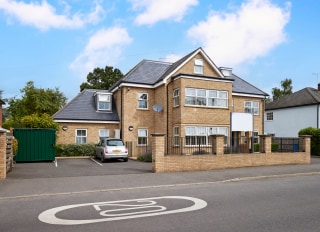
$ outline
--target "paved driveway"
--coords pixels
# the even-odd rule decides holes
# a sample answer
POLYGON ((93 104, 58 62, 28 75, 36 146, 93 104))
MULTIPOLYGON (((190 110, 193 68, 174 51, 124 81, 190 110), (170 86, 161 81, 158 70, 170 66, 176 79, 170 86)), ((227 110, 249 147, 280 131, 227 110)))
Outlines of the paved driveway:
POLYGON ((81 158, 79 159, 74 158, 70 159, 59 159, 55 162, 44 162, 22 163, 16 163, 12 171, 7 174, 7 179, 23 179, 46 178, 67 177, 90 176, 118 175, 131 174, 151 173, 152 169, 152 164, 138 161, 130 160, 128 162, 116 161, 110 161, 106 163, 102 163, 98 160, 93 159, 89 158, 81 158))

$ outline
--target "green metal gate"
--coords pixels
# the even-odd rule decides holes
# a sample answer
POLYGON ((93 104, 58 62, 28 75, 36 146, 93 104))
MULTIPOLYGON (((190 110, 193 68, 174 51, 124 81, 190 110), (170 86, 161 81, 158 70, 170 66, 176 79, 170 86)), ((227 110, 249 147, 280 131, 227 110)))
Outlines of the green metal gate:
POLYGON ((15 157, 15 161, 19 162, 46 161, 53 161, 55 158, 55 150, 56 134, 56 130, 52 129, 14 129, 13 132, 14 137, 18 140, 18 151, 15 157))

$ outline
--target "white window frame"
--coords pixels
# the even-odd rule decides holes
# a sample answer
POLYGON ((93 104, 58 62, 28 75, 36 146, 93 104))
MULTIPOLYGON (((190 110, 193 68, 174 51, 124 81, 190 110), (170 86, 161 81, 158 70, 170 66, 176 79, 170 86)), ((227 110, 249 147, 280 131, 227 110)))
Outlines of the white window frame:
POLYGON ((205 89, 189 88, 185 88, 185 105, 190 106, 213 107, 211 108, 228 108, 228 91, 220 90, 209 90, 205 89))
POLYGON ((99 137, 109 137, 110 135, 110 130, 108 129, 99 129, 99 137))
POLYGON ((215 127, 209 126, 186 126, 185 129, 185 142, 186 146, 199 146, 199 142, 201 146, 211 146, 210 135, 221 134, 225 136, 224 141, 225 145, 227 144, 228 140, 228 127, 221 127, 213 126, 215 127))
POLYGON ((204 68, 203 60, 201 59, 196 58, 194 61, 194 73, 199 74, 203 74, 203 66, 204 68))
POLYGON ((180 146, 180 140, 179 142, 180 138, 180 127, 178 126, 174 126, 173 129, 173 145, 176 147, 180 146))
POLYGON ((269 121, 273 121, 273 112, 267 112, 266 115, 266 120, 269 121))
POLYGON ((140 92, 142 93, 138 93, 138 109, 148 109, 148 93, 142 92, 144 93, 140 92), (146 95, 146 99, 142 98, 142 96, 143 96, 146 95), (145 104, 140 104, 140 103, 144 103, 145 104))
POLYGON ((138 136, 138 146, 147 146, 148 144, 148 129, 139 129, 137 130, 138 136))
POLYGON ((176 107, 180 105, 180 89, 178 88, 176 89, 174 89, 173 92, 173 106, 176 107))
POLYGON ((87 129, 76 129, 75 132, 75 143, 78 144, 87 144, 87 129), (78 135, 78 131, 85 131, 85 135, 78 135), (84 142, 83 140, 84 138, 84 142))
POLYGON ((252 134, 253 138, 253 143, 259 143, 259 132, 257 131, 253 131, 253 136, 252 134))
POLYGON ((260 105, 258 101, 245 101, 244 104, 244 112, 246 113, 250 113, 254 115, 259 115, 260 107, 260 105))
POLYGON ((111 109, 111 94, 101 94, 99 93, 97 97, 98 101, 97 99, 97 108, 98 110, 102 110, 103 112, 103 110, 110 111, 111 109))

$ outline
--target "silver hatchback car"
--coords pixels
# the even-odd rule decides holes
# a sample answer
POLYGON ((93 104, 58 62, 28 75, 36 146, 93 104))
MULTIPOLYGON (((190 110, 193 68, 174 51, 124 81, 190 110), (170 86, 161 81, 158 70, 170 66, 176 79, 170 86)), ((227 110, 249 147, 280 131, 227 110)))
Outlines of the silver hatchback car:
POLYGON ((101 162, 104 162, 105 160, 116 159, 123 159, 124 163, 128 161, 128 150, 125 146, 123 141, 121 139, 109 138, 100 138, 100 142, 96 145, 95 150, 95 156, 96 158, 100 158, 101 162))

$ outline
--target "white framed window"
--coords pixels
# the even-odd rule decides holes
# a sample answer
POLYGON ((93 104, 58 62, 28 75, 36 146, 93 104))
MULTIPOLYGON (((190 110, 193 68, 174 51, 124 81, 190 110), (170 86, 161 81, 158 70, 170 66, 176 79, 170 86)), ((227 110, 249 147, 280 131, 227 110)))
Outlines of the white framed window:
POLYGON ((180 90, 178 89, 174 89, 173 94, 173 106, 175 107, 180 105, 180 90))
POLYGON ((180 128, 177 126, 176 125, 173 129, 173 145, 175 146, 179 146, 180 144, 180 128))
POLYGON ((220 134, 225 136, 224 141, 226 145, 228 141, 228 128, 226 127, 217 127, 197 126, 187 126, 185 127, 186 141, 186 145, 193 146, 198 145, 202 145, 206 146, 207 145, 211 145, 211 142, 209 138, 210 135, 220 134))
POLYGON ((185 103, 186 105, 199 106, 226 108, 228 107, 228 92, 226 91, 212 90, 201 89, 191 88, 186 88, 185 91, 185 103))
POLYGON ((111 95, 109 94, 98 94, 97 99, 98 99, 97 104, 98 111, 99 110, 111 110, 111 95))
POLYGON ((253 143, 259 143, 259 135, 258 131, 254 131, 253 134, 253 143))
POLYGON ((266 116, 267 120, 268 121, 273 121, 273 112, 267 112, 266 114, 267 118, 266 116))
POLYGON ((79 144, 86 144, 87 142, 87 129, 76 129, 76 143, 79 144))
POLYGON ((138 129, 138 146, 147 146, 148 144, 148 129, 138 129))
POLYGON ((109 129, 99 129, 99 137, 109 137, 110 136, 110 132, 109 129))
POLYGON ((194 62, 194 73, 199 74, 203 74, 203 60, 201 59, 195 59, 194 62))
POLYGON ((259 102, 253 101, 245 101, 244 105, 245 104, 244 108, 245 106, 245 112, 247 113, 251 113, 255 115, 259 115, 259 102))
POLYGON ((138 93, 138 109, 148 109, 148 93, 138 93))

